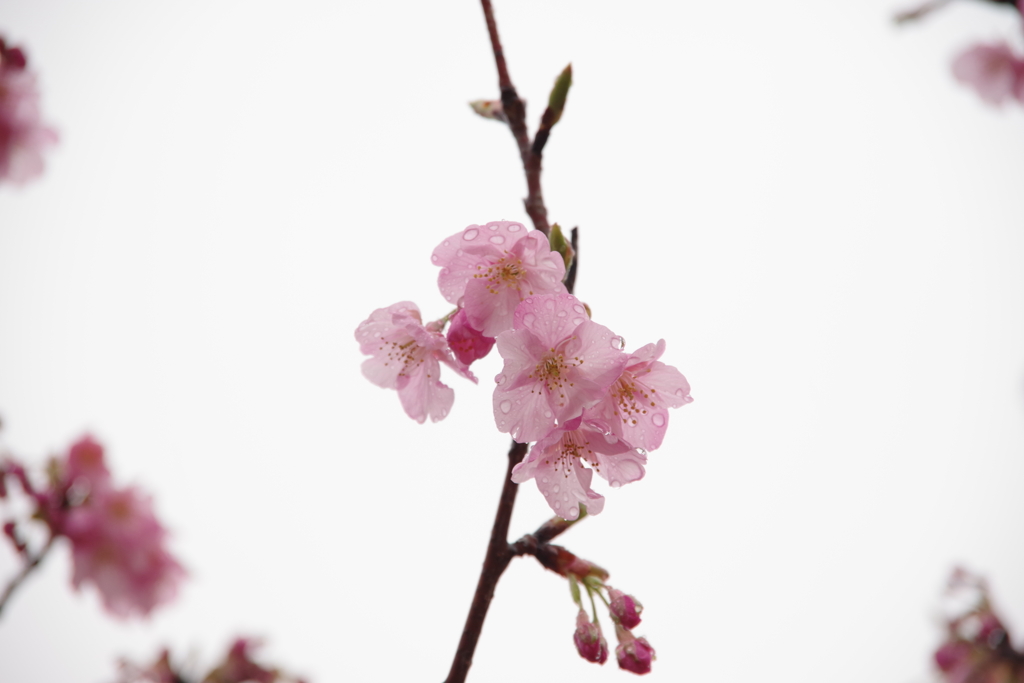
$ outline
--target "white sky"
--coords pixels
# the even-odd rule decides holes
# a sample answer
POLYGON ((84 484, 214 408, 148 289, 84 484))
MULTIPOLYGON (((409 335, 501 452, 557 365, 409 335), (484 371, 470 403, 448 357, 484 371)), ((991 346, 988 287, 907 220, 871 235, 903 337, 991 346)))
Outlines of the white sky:
MULTIPOLYGON (((494 429, 489 398, 499 358, 481 363, 477 388, 450 373, 457 401, 447 421, 420 426, 405 417, 396 396, 363 380, 353 330, 373 309, 412 298, 430 318, 447 313, 429 257, 434 245, 471 223, 522 219, 525 187, 512 138, 501 125, 472 116, 467 101, 497 96, 496 76, 480 8, 475 2, 433 2, 157 3, 0 0, 0 33, 25 46, 42 82, 45 113, 63 135, 42 180, 22 191, 0 188, 0 409, 5 447, 38 464, 88 429, 105 443, 117 477, 150 490, 191 577, 178 601, 142 624, 108 619, 94 592, 71 593, 69 549, 62 546, 8 607, 0 624, 0 681, 109 683, 118 655, 149 661, 163 644, 209 663, 236 633, 266 637, 266 659, 317 682, 444 679, 474 588, 502 478, 507 438, 494 429)), ((948 73, 952 56, 975 40, 1024 41, 1013 13, 966 1, 916 26, 894 28, 895 0, 632 3, 556 0, 497 0, 496 11, 513 78, 535 126, 554 76, 571 60, 576 84, 545 154, 545 191, 552 220, 582 228, 578 295, 632 348, 665 337, 667 356, 691 381, 695 403, 675 412, 664 447, 652 454, 646 480, 608 493, 605 511, 562 537, 565 546, 611 570, 613 582, 646 605, 642 633, 659 651, 651 681, 928 681, 940 588, 953 562, 985 572, 1018 635, 1024 627, 1024 496, 1024 221, 1021 210, 1024 109, 990 110, 948 73)), ((500 582, 469 680, 627 680, 631 674, 582 662, 571 643, 575 611, 562 579, 521 558, 500 582)), ((550 514, 531 483, 521 490, 511 533, 530 532, 550 514)), ((0 550, 0 578, 15 570, 14 555, 0 550)))

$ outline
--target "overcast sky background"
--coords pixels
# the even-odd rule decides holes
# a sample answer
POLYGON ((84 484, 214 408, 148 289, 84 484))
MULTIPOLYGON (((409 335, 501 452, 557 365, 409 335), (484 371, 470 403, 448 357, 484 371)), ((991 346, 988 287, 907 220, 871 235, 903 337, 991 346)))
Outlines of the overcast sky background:
MULTIPOLYGON (((104 615, 95 591, 71 592, 69 548, 60 546, 8 606, 0 623, 0 679, 6 683, 109 683, 120 655, 148 662, 165 644, 207 666, 237 633, 266 637, 265 658, 315 682, 444 679, 474 588, 503 475, 508 438, 495 430, 489 404, 498 357, 476 365, 479 387, 448 373, 457 401, 444 423, 417 425, 404 415, 396 396, 363 380, 353 330, 373 309, 411 298, 432 319, 447 313, 429 255, 440 241, 472 223, 525 218, 525 185, 513 140, 503 125, 473 117, 466 102, 499 95, 482 12, 475 1, 289 3, 0 0, 0 33, 26 48, 42 85, 44 113, 63 137, 41 180, 22 190, 0 187, 0 444, 37 465, 87 431, 104 442, 117 479, 149 489, 190 577, 177 601, 143 622, 118 622, 104 615)), ((1024 217, 1021 204, 1024 108, 991 109, 951 78, 949 61, 973 41, 1003 39, 1024 48, 1020 18, 1010 10, 964 1, 913 27, 895 28, 896 0, 618 3, 575 0, 496 0, 496 12, 512 75, 535 127, 554 77, 571 60, 575 85, 545 153, 544 188, 551 220, 581 228, 579 295, 632 349, 664 337, 666 356, 691 382, 695 402, 673 413, 667 438, 640 482, 608 493, 605 511, 561 537, 567 548, 610 569, 612 584, 636 595, 646 607, 640 628, 659 652, 651 681, 928 682, 942 584, 955 562, 985 573, 1018 638, 1024 629, 1024 217)), ((500 582, 469 680, 628 680, 631 674, 581 661, 571 643, 575 612, 564 580, 520 558, 500 582)), ((520 491, 511 534, 529 532, 551 514, 532 482, 520 491)), ((0 581, 17 570, 13 553, 0 549, 0 581)))

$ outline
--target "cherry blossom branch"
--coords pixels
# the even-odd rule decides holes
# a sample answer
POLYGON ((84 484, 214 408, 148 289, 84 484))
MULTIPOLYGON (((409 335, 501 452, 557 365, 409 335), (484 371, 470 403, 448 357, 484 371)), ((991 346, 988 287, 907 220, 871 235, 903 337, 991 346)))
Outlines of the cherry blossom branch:
POLYGON ((0 596, 0 614, 2 614, 4 607, 16 589, 20 586, 33 570, 37 568, 48 553, 52 547, 56 539, 56 535, 51 535, 46 543, 37 554, 28 558, 25 565, 19 573, 11 579, 4 591, 0 596))
POLYGON ((550 229, 540 183, 543 144, 548 139, 545 131, 544 141, 537 145, 531 144, 525 120, 525 107, 510 79, 492 7, 490 0, 481 0, 497 68, 503 109, 509 125, 518 146, 527 182, 528 195, 524 202, 524 206, 536 229, 547 235, 550 229))

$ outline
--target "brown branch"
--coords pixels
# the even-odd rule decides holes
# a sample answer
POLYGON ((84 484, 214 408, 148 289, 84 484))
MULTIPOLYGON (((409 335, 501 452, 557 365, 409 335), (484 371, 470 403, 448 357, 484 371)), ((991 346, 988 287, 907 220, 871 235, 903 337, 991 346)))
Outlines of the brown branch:
POLYGON ((540 180, 542 155, 534 150, 531 144, 525 120, 525 108, 512 83, 508 71, 490 0, 481 0, 491 42, 498 73, 502 104, 510 128, 518 146, 527 182, 528 195, 524 202, 524 206, 536 229, 547 235, 550 228, 542 193, 540 180))
POLYGON ((528 445, 513 442, 508 454, 508 464, 497 511, 480 577, 460 641, 445 683, 463 683, 471 665, 473 656, 497 582, 514 555, 507 539, 509 526, 518 486, 511 479, 511 469, 521 461, 527 452, 528 445))
POLYGON ((37 568, 53 545, 57 535, 51 535, 40 551, 34 556, 28 558, 25 565, 22 569, 9 583, 0 597, 0 613, 2 613, 4 607, 14 592, 23 582, 33 570, 37 568))

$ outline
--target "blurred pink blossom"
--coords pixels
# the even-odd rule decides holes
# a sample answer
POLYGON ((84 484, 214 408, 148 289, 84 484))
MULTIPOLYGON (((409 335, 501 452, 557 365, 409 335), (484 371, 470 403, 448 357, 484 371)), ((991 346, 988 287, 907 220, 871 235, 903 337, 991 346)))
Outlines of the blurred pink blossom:
POLYGON ((434 251, 431 258, 433 263, 441 268, 438 280, 439 287, 446 300, 463 308, 470 326, 488 337, 494 337, 512 327, 515 308, 527 296, 567 292, 562 281, 565 274, 564 257, 550 249, 547 237, 539 231, 528 231, 521 223, 505 221, 488 222, 485 226, 472 225, 444 240, 434 251))
POLYGON ((70 510, 62 526, 62 531, 71 541, 74 568, 72 582, 77 590, 84 583, 94 583, 106 609, 116 616, 148 615, 154 608, 173 599, 185 574, 184 570, 165 548, 167 532, 154 515, 150 498, 133 487, 123 489, 102 488, 91 491, 85 503, 70 510))
POLYGON ((439 380, 440 363, 444 363, 465 377, 476 382, 475 376, 454 358, 447 341, 435 323, 424 326, 418 307, 414 303, 405 301, 373 311, 368 319, 360 323, 355 333, 361 352, 373 356, 362 363, 363 374, 373 383, 383 388, 396 389, 405 412, 420 424, 429 416, 435 422, 447 417, 454 401, 454 391, 439 380))
POLYGON ((15 184, 23 184, 42 173, 44 167, 43 150, 57 141, 57 132, 42 123, 39 105, 39 94, 35 74, 27 69, 27 61, 23 51, 19 48, 8 46, 0 37, 0 181, 7 180, 15 184))
POLYGON ((963 84, 974 89, 983 100, 990 104, 1000 106, 1012 98, 1024 103, 1024 59, 1017 56, 1007 44, 1002 43, 994 44, 977 44, 969 48, 957 56, 952 65, 953 75, 963 84))
POLYGON ((499 431, 510 433, 515 440, 525 443, 547 436, 555 426, 581 416, 584 409, 596 404, 621 373, 628 358, 617 345, 619 339, 608 328, 591 321, 582 303, 569 293, 527 297, 515 310, 513 328, 497 336, 497 348, 505 362, 502 371, 495 377, 496 386, 493 396, 493 411, 499 431))

